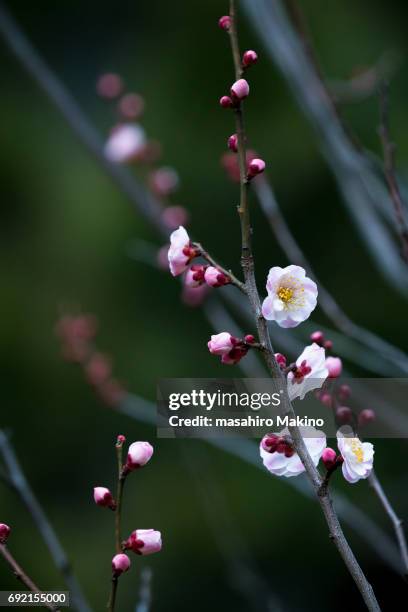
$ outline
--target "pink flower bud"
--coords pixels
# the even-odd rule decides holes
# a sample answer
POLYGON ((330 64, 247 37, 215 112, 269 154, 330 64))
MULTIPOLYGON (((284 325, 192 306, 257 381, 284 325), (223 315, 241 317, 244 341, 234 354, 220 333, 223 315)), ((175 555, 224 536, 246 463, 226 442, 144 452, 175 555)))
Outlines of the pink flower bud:
POLYGON ((231 24, 231 20, 230 16, 226 15, 224 15, 219 19, 218 24, 220 28, 227 31, 229 28, 231 24))
POLYGON ((253 344, 255 341, 255 337, 251 334, 246 334, 244 338, 245 342, 249 344, 253 344))
POLYGON ((151 187, 156 194, 160 196, 167 196, 174 192, 177 188, 179 184, 179 177, 177 173, 173 168, 167 167, 163 167, 156 170, 150 174, 149 181, 151 187))
POLYGON ((346 384, 341 384, 338 390, 338 397, 340 401, 343 401, 347 399, 351 396, 351 390, 350 386, 346 384))
POLYGON ((222 108, 230 108, 233 106, 233 102, 231 98, 232 97, 226 96, 225 95, 221 97, 219 102, 222 108))
POLYGON ((340 358, 336 357, 328 357, 325 362, 326 367, 329 373, 328 376, 330 378, 337 378, 341 375, 342 371, 342 362, 340 358))
POLYGON ((330 340, 326 340, 324 343, 324 348, 327 350, 331 350, 333 346, 333 342, 330 340))
POLYGON ((112 131, 105 145, 104 151, 107 158, 113 162, 118 163, 123 163, 136 160, 143 151, 145 146, 145 135, 144 130, 138 125, 129 123, 116 126, 112 131))
POLYGON ((352 422, 353 418, 353 414, 351 408, 344 406, 340 406, 336 411, 336 419, 339 423, 344 424, 348 424, 352 422))
POLYGON ((359 413, 358 417, 358 421, 359 425, 363 426, 375 421, 376 416, 374 410, 370 409, 364 409, 359 413))
POLYGON ((189 215, 187 210, 181 206, 167 206, 163 211, 161 216, 164 223, 169 229, 173 230, 181 226, 186 225, 189 219, 189 215))
POLYGON ((286 367, 287 361, 286 357, 282 354, 280 353, 276 353, 274 354, 275 358, 276 362, 277 362, 281 369, 283 369, 286 367))
POLYGON ((228 148, 232 151, 236 153, 238 150, 238 139, 237 134, 233 134, 229 137, 228 142, 228 148))
POLYGON ((279 439, 277 435, 275 434, 268 434, 263 437, 263 438, 261 442, 261 446, 266 452, 273 453, 276 451, 278 444, 279 439))
POLYGON ((330 408, 332 407, 332 398, 331 394, 327 392, 323 392, 319 397, 320 402, 327 407, 330 408))
POLYGON ((314 331, 310 336, 311 341, 316 343, 321 346, 324 341, 324 335, 322 331, 314 331))
POLYGON ((107 507, 113 510, 116 508, 116 504, 110 491, 110 490, 104 487, 94 487, 94 500, 97 505, 103 507, 107 507))
POLYGON ((243 67, 246 68, 257 62, 258 58, 258 57, 257 53, 253 50, 248 50, 243 54, 242 63, 243 67))
POLYGON ((143 99, 140 95, 133 93, 128 93, 121 98, 118 104, 118 109, 120 113, 125 120, 134 120, 140 117, 144 109, 145 104, 143 99))
POLYGON ((335 465, 336 461, 336 453, 332 448, 328 447, 326 448, 325 448, 322 454, 322 459, 323 463, 328 470, 332 468, 335 465))
POLYGON ((146 465, 151 458, 153 454, 153 448, 148 442, 144 442, 138 441, 131 444, 128 450, 127 461, 126 466, 129 470, 133 470, 140 467, 146 465))
POLYGON ((210 340, 207 345, 210 353, 221 356, 225 355, 230 352, 234 345, 234 339, 232 335, 227 332, 223 332, 215 335, 212 335, 210 340))
POLYGON ((129 549, 140 555, 148 555, 160 551, 162 547, 162 542, 161 533, 153 529, 138 529, 131 533, 128 539, 124 544, 124 549, 129 549))
POLYGON ((202 265, 193 265, 187 270, 184 281, 186 286, 191 288, 195 288, 201 286, 205 281, 205 276, 206 266, 202 265))
POLYGON ((266 166, 265 162, 261 159, 254 158, 249 164, 248 167, 248 178, 252 178, 261 173, 265 170, 265 166, 266 166))
POLYGON ((123 83, 121 77, 117 74, 111 73, 107 73, 100 76, 97 82, 97 91, 100 96, 107 99, 111 99, 115 98, 121 94, 123 87, 123 83))
POLYGON ((219 287, 228 284, 231 279, 222 272, 213 266, 209 266, 206 270, 204 275, 205 281, 209 286, 214 287, 219 287))
POLYGON ((11 530, 11 529, 7 524, 1 523, 0 524, 0 544, 5 544, 10 534, 11 530))
POLYGON ((249 95, 249 86, 248 82, 244 79, 238 79, 232 86, 230 92, 231 90, 231 96, 237 100, 241 100, 245 98, 249 95))
POLYGON ((112 560, 112 569, 114 576, 118 577, 123 573, 129 570, 131 563, 129 558, 125 553, 121 553, 114 556, 112 560))

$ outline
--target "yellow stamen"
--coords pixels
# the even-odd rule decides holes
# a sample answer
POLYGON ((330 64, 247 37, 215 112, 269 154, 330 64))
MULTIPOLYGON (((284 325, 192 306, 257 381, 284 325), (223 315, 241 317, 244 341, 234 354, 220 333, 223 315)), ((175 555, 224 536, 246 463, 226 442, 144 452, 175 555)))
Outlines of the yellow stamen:
POLYGON ((359 440, 353 440, 351 445, 352 451, 356 458, 359 463, 363 462, 364 458, 364 454, 362 448, 362 446, 359 440))
POLYGON ((293 297, 294 291, 292 288, 282 287, 277 291, 277 294, 280 300, 284 302, 285 304, 291 301, 292 297, 293 297))

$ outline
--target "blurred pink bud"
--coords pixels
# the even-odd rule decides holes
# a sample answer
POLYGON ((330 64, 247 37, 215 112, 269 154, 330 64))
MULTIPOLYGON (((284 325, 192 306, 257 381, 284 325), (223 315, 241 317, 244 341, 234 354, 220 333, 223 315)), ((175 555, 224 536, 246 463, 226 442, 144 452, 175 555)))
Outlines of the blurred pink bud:
POLYGON ((336 461, 336 457, 337 457, 336 453, 332 448, 328 447, 326 448, 325 448, 322 454, 322 461, 328 471, 330 469, 335 465, 336 461))
POLYGON ((210 353, 223 356, 230 352, 236 342, 232 335, 227 332, 223 332, 218 334, 211 336, 211 340, 207 344, 210 353))
POLYGON ((124 549, 129 549, 140 555, 148 555, 160 551, 162 547, 162 542, 161 533, 153 529, 138 529, 131 533, 128 539, 124 544, 124 549))
POLYGON ((94 353, 85 367, 85 372, 88 382, 92 385, 96 386, 102 383, 108 379, 112 372, 110 360, 104 355, 99 353, 94 353))
POLYGON ((327 392, 324 392, 320 394, 319 399, 322 404, 329 408, 333 407, 332 406, 332 398, 331 394, 327 392))
POLYGON ((222 272, 213 266, 208 266, 206 270, 204 275, 205 281, 209 286, 214 287, 219 287, 230 283, 230 278, 222 272))
POLYGON ((344 424, 348 424, 352 422, 353 418, 353 414, 351 408, 344 406, 340 406, 336 411, 336 419, 339 423, 344 424))
POLYGON ((243 67, 246 68, 257 62, 258 58, 258 57, 257 53, 253 50, 248 50, 243 54, 242 63, 243 67))
POLYGON ((131 471, 143 466, 147 464, 151 458, 154 450, 150 443, 142 441, 138 441, 131 444, 128 451, 126 466, 131 471))
POLYGON ((327 350, 331 350, 333 346, 333 342, 330 340, 326 340, 324 343, 324 348, 327 350))
POLYGON ((337 378, 341 375, 342 371, 342 362, 340 358, 336 357, 328 357, 325 362, 325 364, 329 374, 328 375, 329 378, 337 378))
POLYGON ((244 336, 244 341, 249 344, 253 344, 255 342, 255 338, 252 334, 248 334, 244 336))
POLYGON ((144 149, 146 140, 144 131, 138 124, 122 124, 115 127, 112 131, 105 145, 104 151, 107 158, 113 162, 118 163, 125 163, 137 159, 144 149))
POLYGON ((10 534, 11 530, 11 529, 7 524, 1 523, 0 524, 0 544, 5 544, 10 534))
POLYGON ((205 284, 193 288, 184 285, 182 290, 181 299, 184 304, 190 307, 196 307, 200 306, 208 295, 211 290, 209 286, 205 284))
POLYGON ((363 426, 373 422, 374 421, 375 421, 376 416, 374 410, 370 409, 364 409, 359 413, 358 417, 358 421, 359 425, 363 426))
POLYGON ((112 73, 107 73, 100 76, 97 82, 97 93, 102 97, 108 99, 112 99, 117 97, 121 94, 123 87, 123 83, 121 78, 118 74, 112 73))
POLYGON ((324 335, 322 331, 314 331, 310 336, 311 341, 316 343, 321 346, 324 340, 324 335))
POLYGON ((157 251, 157 255, 156 258, 158 267, 162 270, 166 270, 167 271, 169 267, 168 254, 169 248, 169 244, 165 244, 157 251))
POLYGON ((125 553, 121 553, 114 556, 112 560, 112 570, 115 577, 119 576, 123 573, 129 570, 131 563, 129 558, 125 553))
POLYGON ((205 282, 205 277, 204 279, 205 274, 206 266, 202 265, 192 265, 187 271, 184 280, 185 286, 192 288, 197 288, 205 282))
POLYGON ((189 219, 189 215, 187 209, 181 206, 169 206, 164 209, 162 213, 162 220, 167 227, 172 230, 177 229, 180 225, 182 226, 186 225, 189 219))
POLYGON ((341 384, 338 390, 338 398, 342 401, 346 400, 347 399, 351 396, 351 390, 350 386, 346 384, 341 384))
POLYGON ((118 104, 118 109, 123 119, 128 120, 134 120, 140 117, 143 112, 145 105, 144 99, 138 94, 132 93, 128 93, 121 98, 118 104))
POLYGON ((220 28, 227 31, 229 28, 231 24, 231 20, 230 16, 226 15, 224 16, 223 16, 219 19, 218 24, 220 28))
POLYGON ((228 148, 234 152, 237 152, 238 150, 238 139, 237 134, 234 134, 230 136, 228 140, 228 148))
POLYGON ((225 95, 221 97, 219 102, 222 108, 230 108, 233 106, 233 102, 231 98, 232 97, 226 96, 225 95))
POLYGON ((103 507, 107 507, 112 510, 116 510, 116 504, 110 491, 110 490, 104 487, 94 487, 94 500, 97 505, 103 507))
POLYGON ((287 360, 287 359, 283 354, 279 353, 275 353, 274 355, 276 361, 280 367, 282 369, 286 368, 287 360))
POLYGON ((241 100, 245 98, 249 95, 249 86, 248 82, 244 79, 238 79, 231 87, 231 96, 236 98, 237 100, 241 100))
POLYGON ((265 170, 265 166, 266 166, 265 162, 261 159, 254 158, 249 164, 248 167, 248 178, 252 178, 261 173, 265 170))
POLYGON ((153 190, 157 195, 161 196, 165 196, 169 195, 174 192, 177 188, 179 184, 179 177, 177 173, 173 168, 167 167, 162 167, 152 172, 149 178, 150 185, 153 190))

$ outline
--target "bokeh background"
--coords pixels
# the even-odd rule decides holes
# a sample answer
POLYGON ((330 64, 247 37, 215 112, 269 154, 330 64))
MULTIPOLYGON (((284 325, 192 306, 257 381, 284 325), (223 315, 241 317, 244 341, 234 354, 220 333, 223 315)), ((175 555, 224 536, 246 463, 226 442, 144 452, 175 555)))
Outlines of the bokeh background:
MULTIPOLYGON (((94 313, 99 321, 98 347, 113 356, 116 374, 130 390, 154 401, 157 378, 166 377, 209 377, 227 374, 205 348, 211 329, 200 309, 190 309, 180 303, 180 285, 169 276, 129 257, 129 245, 139 238, 161 246, 162 242, 80 144, 56 110, 0 41, 1 98, 0 229, 0 364, 2 387, 2 426, 12 431, 14 444, 30 482, 58 532, 94 610, 103 610, 108 594, 113 538, 112 515, 94 507, 91 491, 94 484, 112 486, 115 468, 114 439, 121 432, 129 439, 149 439, 155 446, 155 456, 149 468, 134 475, 125 494, 124 529, 151 527, 162 530, 164 543, 162 554, 134 560, 133 569, 120 583, 119 610, 135 609, 142 566, 153 568, 153 610, 319 610, 363 609, 358 595, 330 541, 319 508, 285 483, 201 443, 157 440, 155 430, 110 411, 91 391, 78 368, 62 361, 54 327, 62 307, 69 305, 94 313)), ((237 270, 240 230, 235 211, 238 190, 225 176, 219 162, 227 137, 233 130, 233 116, 219 108, 218 100, 233 79, 228 42, 216 19, 227 10, 227 2, 139 2, 12 0, 7 5, 29 38, 104 135, 114 121, 113 107, 96 96, 95 83, 102 71, 120 72, 130 90, 140 92, 147 102, 142 126, 163 145, 163 163, 177 168, 182 182, 173 202, 189 208, 193 234, 237 270)), ((345 210, 331 174, 323 160, 311 128, 294 101, 286 83, 263 51, 245 18, 241 18, 241 47, 259 49, 260 62, 251 72, 252 95, 247 107, 247 125, 251 143, 268 163, 268 173, 289 224, 318 274, 352 318, 404 349, 408 339, 405 299, 380 275, 345 210)), ((403 175, 408 154, 406 2, 377 0, 315 2, 302 2, 322 68, 329 79, 348 79, 357 67, 374 65, 386 51, 396 52, 400 60, 391 85, 391 125, 398 148, 398 167, 403 175)), ((14 527, 10 548, 43 589, 64 587, 25 509, 10 490, 0 485, 0 519, 14 527)), ((376 466, 401 516, 408 516, 405 441, 377 442, 376 466)), ((345 530, 385 609, 391 609, 392 594, 405 592, 403 581, 368 549, 358 534, 345 530)), ((377 95, 342 108, 344 118, 363 146, 379 154, 377 95)), ((257 268, 262 283, 271 265, 287 265, 286 257, 274 242, 260 212, 254 207, 257 268)), ((391 533, 390 526, 366 483, 350 486, 338 477, 335 485, 391 533)), ((1 589, 16 587, 7 567, 0 563, 1 589)), ((324 316, 317 310, 313 319, 326 324, 324 316)))

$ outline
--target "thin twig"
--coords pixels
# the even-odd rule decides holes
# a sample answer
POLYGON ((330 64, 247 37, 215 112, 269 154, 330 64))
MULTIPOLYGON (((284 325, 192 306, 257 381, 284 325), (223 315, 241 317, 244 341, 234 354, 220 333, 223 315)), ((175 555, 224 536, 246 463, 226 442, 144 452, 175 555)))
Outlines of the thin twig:
POLYGON ((200 243, 194 242, 192 246, 199 250, 201 256, 212 266, 216 267, 218 269, 232 281, 230 282, 244 293, 246 293, 246 288, 245 284, 238 279, 233 273, 222 266, 206 251, 200 243))
MULTIPOLYGON (((238 210, 240 216, 242 244, 241 262, 245 279, 248 296, 256 323, 260 341, 265 348, 264 357, 272 377, 278 381, 283 381, 282 373, 275 360, 267 326, 261 310, 261 305, 256 283, 253 257, 251 247, 251 229, 248 202, 248 186, 246 164, 245 135, 242 108, 242 103, 238 103, 236 110, 236 126, 238 138, 238 151, 240 166, 240 204, 238 210)), ((368 582, 355 557, 344 535, 327 488, 322 491, 321 487, 323 482, 320 474, 313 462, 298 427, 289 427, 295 449, 305 468, 307 474, 317 495, 328 525, 331 538, 335 544, 358 588, 369 610, 376 612, 380 610, 372 588, 368 582)), ((230 12, 231 24, 229 29, 236 79, 240 78, 242 71, 238 42, 235 5, 235 0, 230 0, 230 12)), ((283 396, 283 408, 285 413, 295 417, 293 409, 286 392, 283 396)))
MULTIPOLYGON (((38 594, 42 595, 42 592, 16 561, 8 549, 5 544, 0 544, 0 553, 8 564, 12 570, 16 578, 28 589, 32 592, 38 594)), ((43 607, 53 611, 54 612, 58 611, 59 608, 52 605, 48 603, 44 602, 43 607)))
POLYGON ((392 142, 389 125, 389 85, 386 81, 380 89, 380 120, 379 133, 382 143, 384 159, 384 170, 391 197, 394 207, 395 216, 400 237, 402 253, 404 259, 408 264, 408 227, 404 215, 404 206, 396 175, 395 164, 395 155, 396 145, 392 142))
POLYGON ((8 482, 18 495, 31 515, 35 524, 45 543, 56 566, 60 572, 70 592, 72 606, 80 612, 90 612, 91 609, 85 599, 81 587, 72 571, 71 565, 63 548, 54 530, 32 490, 22 470, 8 436, 0 429, 0 453, 3 459, 8 472, 8 482))
MULTIPOLYGON (((123 467, 122 457, 123 451, 123 442, 118 439, 116 447, 118 474, 115 514, 115 544, 116 554, 122 553, 121 517, 122 515, 122 504, 124 484, 126 479, 127 474, 123 467)), ((114 572, 112 576, 111 585, 111 591, 107 607, 108 607, 109 612, 114 612, 115 608, 118 584, 118 575, 114 572)))
POLYGON ((398 517, 385 493, 383 488, 374 471, 372 471, 368 479, 369 484, 373 488, 381 503, 393 526, 398 543, 403 563, 405 580, 408 580, 408 550, 407 543, 403 527, 403 521, 398 517))

